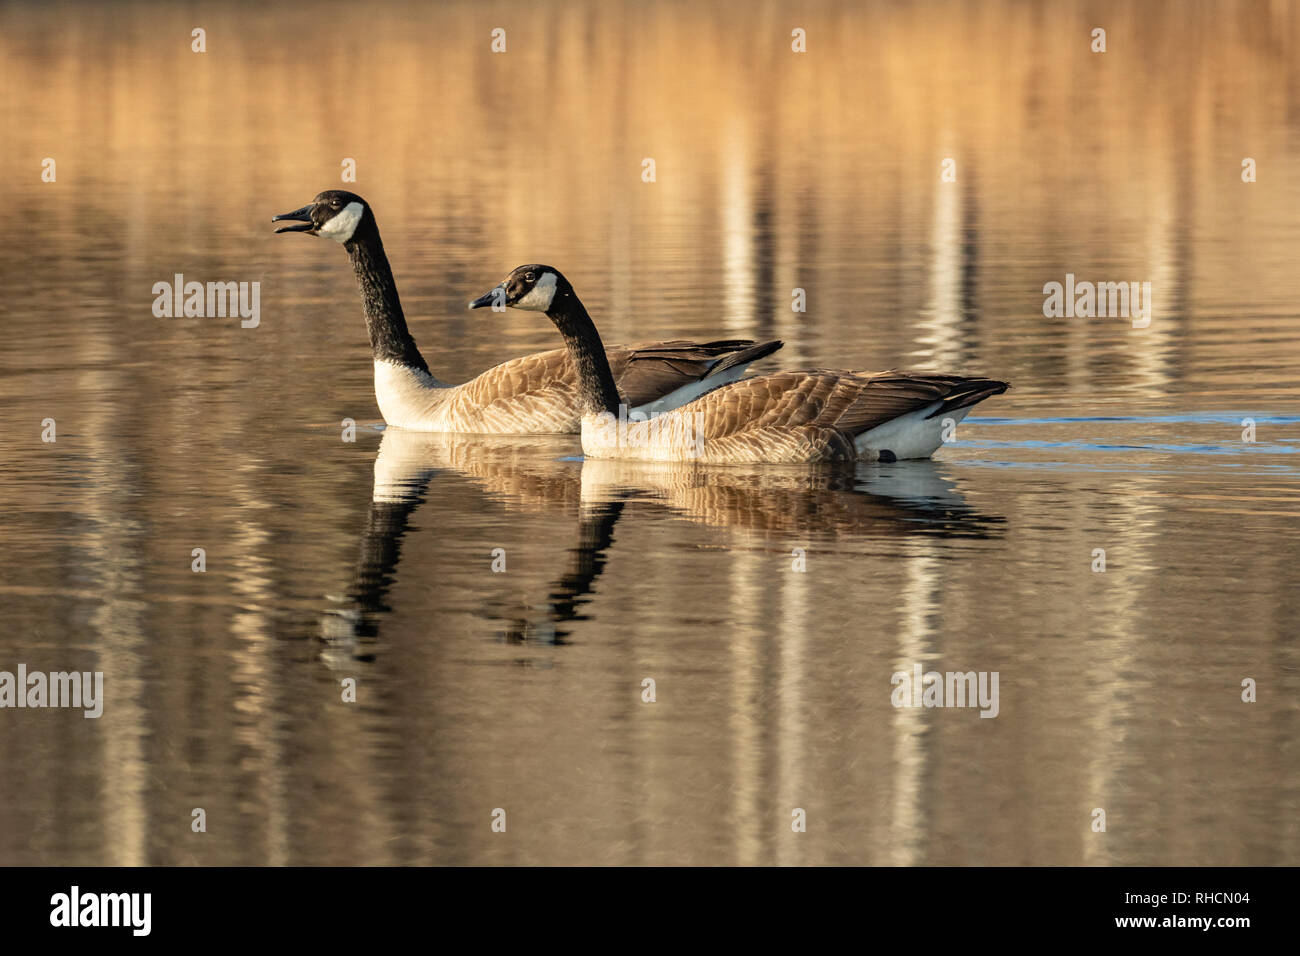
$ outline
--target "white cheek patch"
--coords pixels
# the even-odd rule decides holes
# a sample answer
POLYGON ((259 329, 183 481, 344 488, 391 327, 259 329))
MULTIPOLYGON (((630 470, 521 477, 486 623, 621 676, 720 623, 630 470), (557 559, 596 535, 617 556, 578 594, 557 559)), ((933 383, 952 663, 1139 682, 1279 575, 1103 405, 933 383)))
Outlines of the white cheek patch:
POLYGON ((549 309, 555 294, 557 285, 557 278, 555 273, 546 271, 529 292, 514 303, 514 308, 544 312, 549 309))
POLYGON ((359 202, 351 202, 342 210, 325 223, 319 230, 319 235, 344 243, 350 240, 364 213, 364 207, 359 202))

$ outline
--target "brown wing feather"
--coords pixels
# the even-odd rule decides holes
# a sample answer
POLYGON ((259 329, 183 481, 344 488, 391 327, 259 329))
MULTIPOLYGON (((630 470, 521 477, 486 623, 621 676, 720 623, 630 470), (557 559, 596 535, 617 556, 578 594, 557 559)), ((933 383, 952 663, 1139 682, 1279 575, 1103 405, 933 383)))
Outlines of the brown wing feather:
MULTIPOLYGON (((458 427, 467 430, 510 431, 513 422, 522 431, 577 432, 580 418, 576 395, 576 374, 567 349, 559 348, 523 356, 494 366, 457 388, 449 400, 449 412, 458 427)), ((630 407, 648 404, 689 383, 699 381, 735 365, 749 363, 782 347, 779 341, 756 343, 751 340, 722 340, 705 343, 677 340, 633 346, 611 346, 606 351, 617 386, 630 407)))
POLYGON ((576 376, 566 349, 555 349, 516 358, 489 369, 455 389, 449 401, 449 412, 463 430, 509 430, 511 421, 516 422, 520 431, 570 432, 578 428, 579 416, 574 399, 576 376), (496 422, 500 427, 489 427, 490 422, 496 422))
POLYGON ((951 398, 953 407, 961 407, 1006 389, 1005 383, 984 379, 892 371, 875 373, 813 369, 775 373, 743 380, 703 396, 684 408, 702 414, 700 424, 704 438, 712 440, 748 431, 783 428, 832 429, 853 437, 902 415, 951 398))
POLYGON ((607 352, 619 392, 631 408, 653 402, 683 386, 699 381, 726 368, 754 361, 779 349, 783 343, 775 341, 756 344, 753 340, 726 340, 704 343, 677 340, 627 347, 608 348, 607 352))
MULTIPOLYGON (((752 340, 722 340, 706 343, 675 340, 632 346, 610 346, 605 350, 621 396, 633 407, 653 402, 679 388, 739 362, 750 362, 778 350, 783 343, 776 341, 756 343, 752 340)), ((512 398, 550 384, 576 385, 576 376, 567 349, 559 348, 513 359, 487 370, 465 386, 473 385, 476 398, 487 401, 512 398)))

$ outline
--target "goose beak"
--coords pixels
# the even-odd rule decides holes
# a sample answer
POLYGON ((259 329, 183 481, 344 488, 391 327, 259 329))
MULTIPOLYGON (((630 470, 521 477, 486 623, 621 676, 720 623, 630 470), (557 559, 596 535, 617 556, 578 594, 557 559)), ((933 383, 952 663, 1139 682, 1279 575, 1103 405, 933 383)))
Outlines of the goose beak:
POLYGON ((482 296, 472 301, 468 305, 468 309, 473 310, 488 307, 494 307, 498 302, 503 308, 506 304, 506 294, 503 286, 498 286, 482 296))
POLYGON ((272 222, 283 221, 292 221, 302 223, 304 225, 295 225, 282 227, 276 230, 276 234, 287 232, 310 232, 316 227, 310 215, 315 203, 305 206, 292 212, 273 216, 272 222))

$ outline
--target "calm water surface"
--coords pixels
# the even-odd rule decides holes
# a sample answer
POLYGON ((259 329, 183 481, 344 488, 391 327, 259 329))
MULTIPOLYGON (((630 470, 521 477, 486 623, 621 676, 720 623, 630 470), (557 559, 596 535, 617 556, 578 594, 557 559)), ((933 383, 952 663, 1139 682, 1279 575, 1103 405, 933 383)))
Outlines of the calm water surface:
POLYGON ((1300 10, 1288 4, 928 4, 870 9, 828 4, 505 4, 229 5, 197 15, 168 5, 11 4, 0 10, 1 168, 9 233, 0 326, 0 670, 102 670, 107 701, 98 721, 72 711, 0 710, 0 864, 476 863, 1269 864, 1300 862, 1300 658, 1295 645, 1300 551, 1300 10), (933 461, 840 470, 771 467, 688 470, 582 460, 576 438, 490 440, 406 434, 379 424, 360 305, 344 254, 330 242, 273 234, 269 218, 337 185, 344 157, 377 213, 413 331, 434 371, 451 382, 558 339, 541 316, 465 314, 463 305, 523 261, 553 262, 573 280, 608 339, 782 337, 779 365, 948 370, 1002 376, 1016 387, 981 406, 933 461), (999 714, 892 707, 890 676, 919 663, 926 669, 999 672, 999 714), (1152 282, 1152 322, 1044 317, 1042 286, 1066 277, 1152 282), (261 321, 154 318, 152 284, 186 279, 261 282, 261 321), (1108 26, 1109 52, 1087 50, 1096 23, 1108 26), (808 54, 789 52, 792 27, 808 30, 808 54), (508 29, 508 53, 489 52, 494 26, 508 29), (190 52, 193 27, 207 29, 207 53, 190 52), (207 834, 190 832, 193 808, 206 809, 207 834), (807 290, 808 312, 789 310, 794 287, 807 290), (792 808, 807 810, 807 833, 791 832, 792 808), (1241 182, 1242 158, 1257 161, 1258 182, 1241 182), (40 182, 43 158, 57 160, 57 182, 40 182))

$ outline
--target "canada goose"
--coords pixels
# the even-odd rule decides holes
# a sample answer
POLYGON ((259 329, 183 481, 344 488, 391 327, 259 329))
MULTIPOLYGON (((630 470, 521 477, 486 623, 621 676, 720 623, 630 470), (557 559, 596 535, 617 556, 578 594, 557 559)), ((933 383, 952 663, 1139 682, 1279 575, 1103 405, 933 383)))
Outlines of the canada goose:
MULTIPOLYGON (((371 207, 360 196, 340 189, 321 192, 309 205, 271 219, 300 224, 281 227, 276 232, 300 232, 334 239, 346 248, 357 276, 372 348, 377 402, 386 423, 418 431, 510 434, 577 433, 580 418, 573 364, 564 348, 537 353, 499 364, 468 382, 453 387, 434 378, 407 327, 395 283, 371 207)), ((714 387, 739 379, 749 364, 781 348, 781 341, 724 340, 702 343, 677 340, 637 346, 608 348, 606 358, 617 388, 629 405, 650 412, 671 409, 714 387)))
POLYGON ((890 371, 875 373, 813 369, 762 375, 716 388, 671 411, 641 422, 622 405, 598 332, 569 282, 556 269, 541 264, 517 267, 498 287, 468 304, 472 310, 503 301, 508 307, 545 312, 563 336, 578 372, 584 455, 591 457, 711 463, 799 463, 861 459, 889 461, 929 457, 942 444, 946 422, 959 423, 977 402, 1006 390, 1009 384, 991 379, 890 371))

